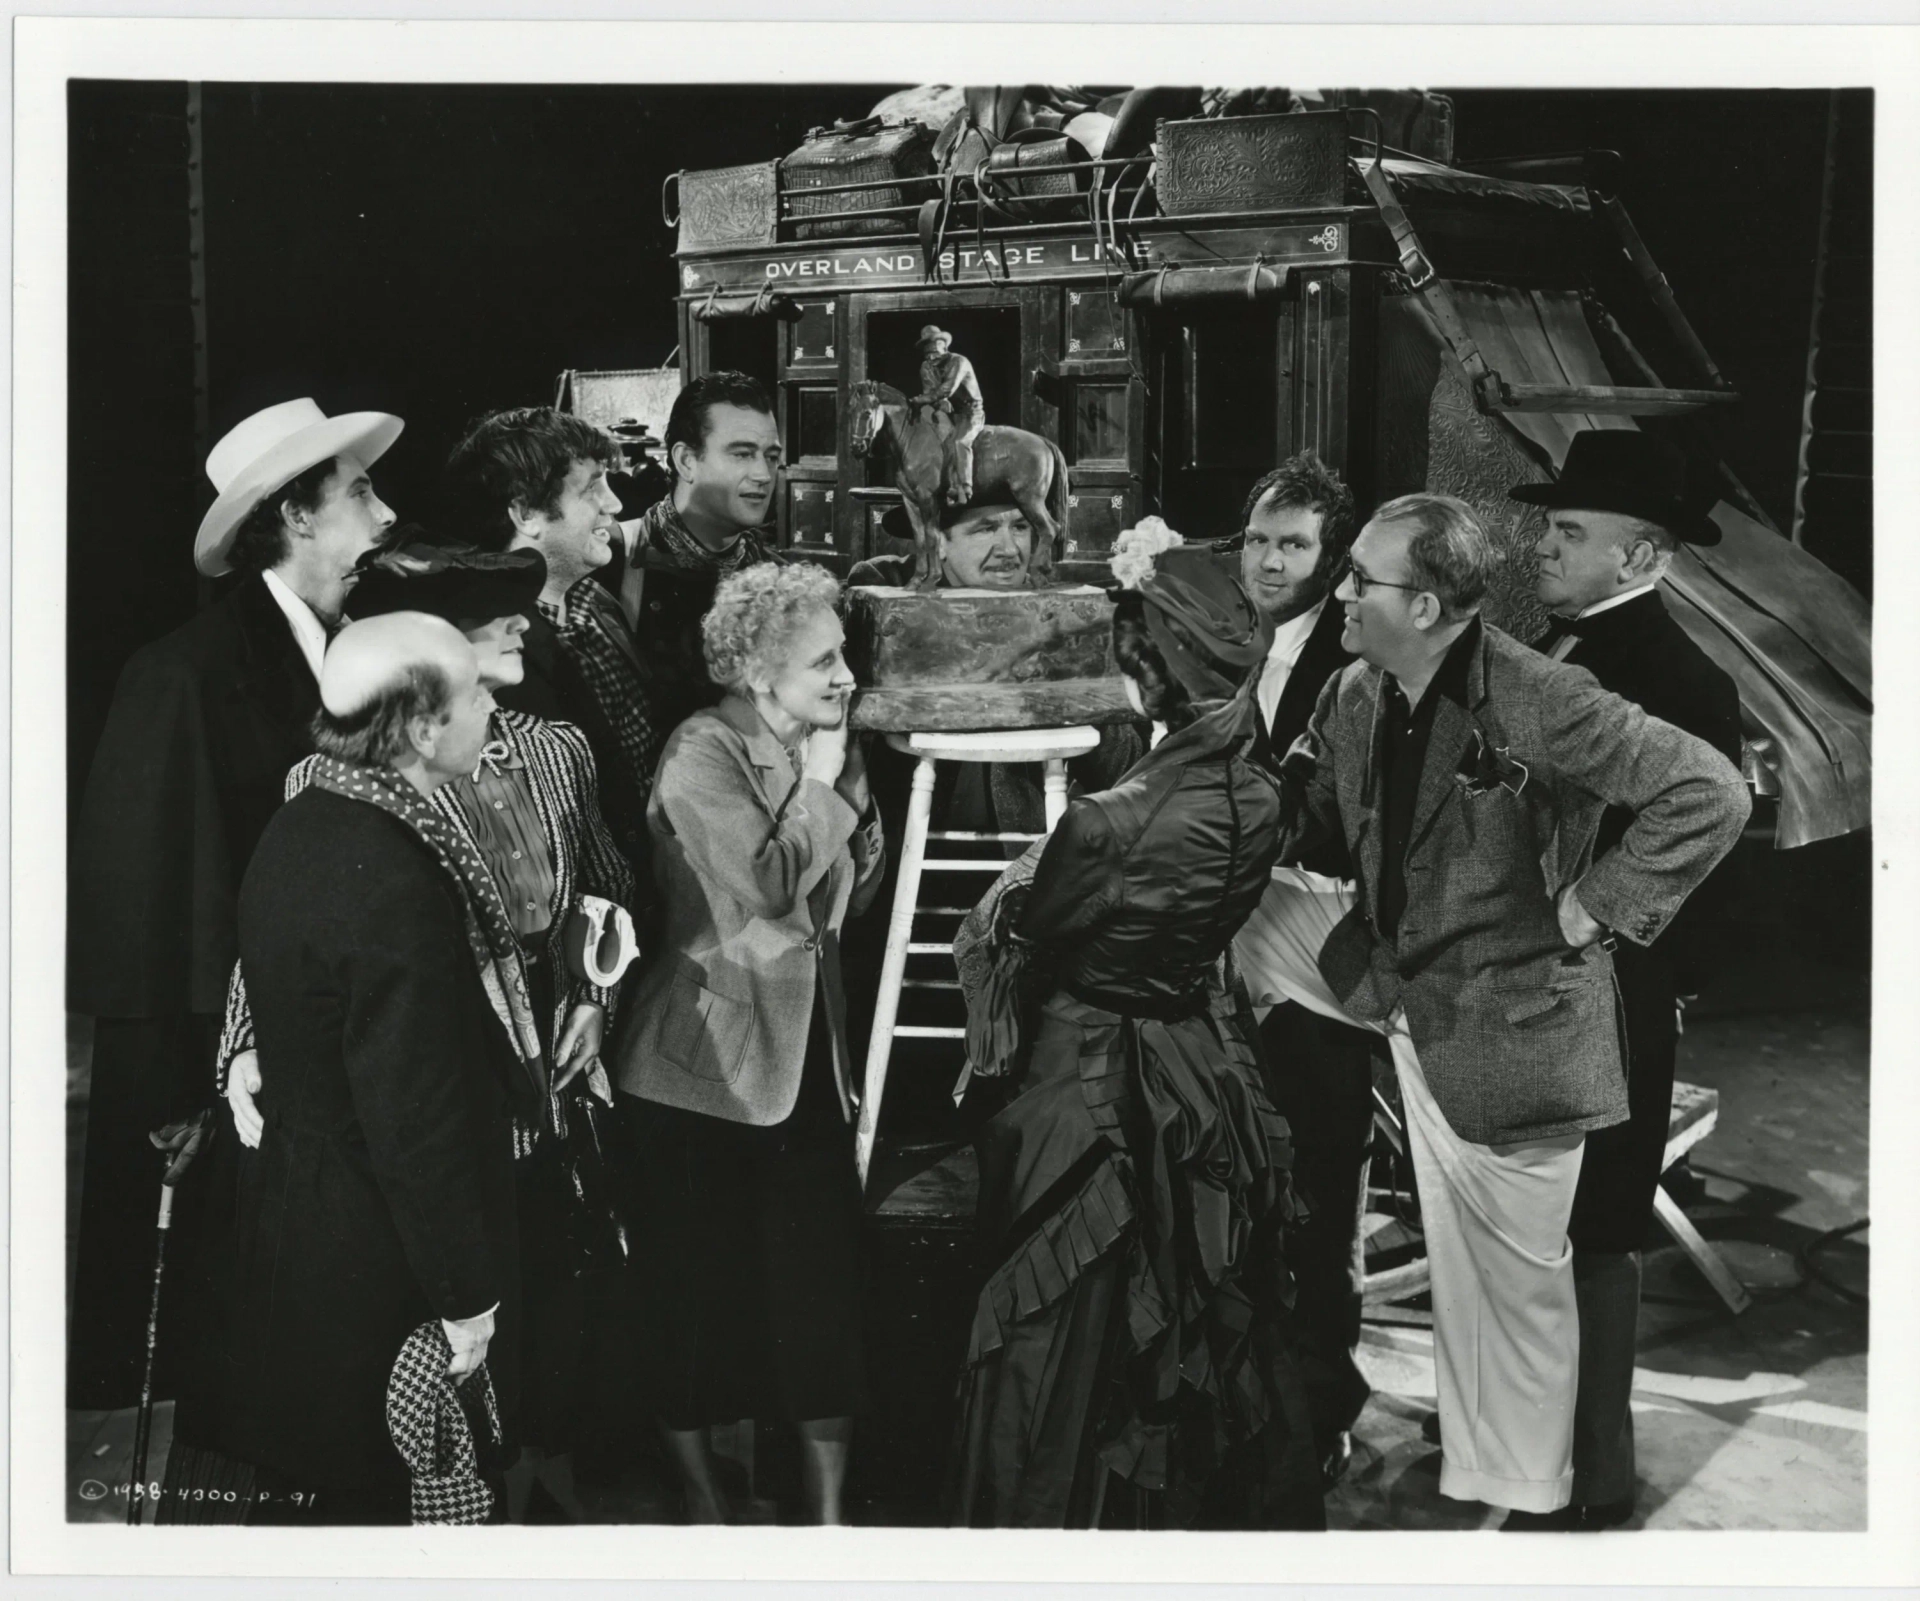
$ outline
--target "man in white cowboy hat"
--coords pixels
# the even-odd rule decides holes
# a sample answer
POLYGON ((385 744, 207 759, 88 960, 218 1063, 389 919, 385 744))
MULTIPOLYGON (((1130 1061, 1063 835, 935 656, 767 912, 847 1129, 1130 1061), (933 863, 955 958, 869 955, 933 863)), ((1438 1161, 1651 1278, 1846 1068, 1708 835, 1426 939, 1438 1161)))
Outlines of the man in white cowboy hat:
MULTIPOLYGON (((136 652, 122 672, 79 810, 72 853, 68 1007, 96 1020, 69 1373, 69 1404, 93 1409, 133 1405, 139 1398, 159 1180, 181 1177, 208 1135, 214 1099, 213 1052, 236 948, 236 897, 260 832, 281 803, 286 770, 310 751, 322 653, 354 585, 356 563, 379 544, 395 518, 374 493, 367 472, 401 433, 402 420, 379 412, 327 417, 310 398, 269 407, 240 423, 213 448, 206 467, 217 493, 195 539, 194 562, 204 575, 245 574, 226 594, 183 626, 136 652)), ((161 1323, 160 1394, 189 1384, 180 1357, 196 1348, 193 1239, 205 1179, 180 1191, 173 1230, 175 1264, 161 1323)))
POLYGON ((973 442, 985 425, 984 398, 975 372, 967 357, 952 352, 952 334, 930 323, 921 328, 917 345, 921 352, 921 391, 914 403, 931 405, 949 417, 952 431, 948 441, 947 499, 951 505, 965 505, 973 499, 973 442))

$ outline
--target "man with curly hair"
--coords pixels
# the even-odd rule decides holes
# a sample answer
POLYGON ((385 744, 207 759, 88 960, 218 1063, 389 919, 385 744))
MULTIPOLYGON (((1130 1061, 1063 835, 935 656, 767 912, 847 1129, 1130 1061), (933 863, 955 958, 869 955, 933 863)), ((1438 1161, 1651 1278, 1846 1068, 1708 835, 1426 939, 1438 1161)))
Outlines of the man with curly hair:
POLYGON ((1327 600, 1343 566, 1357 526, 1352 491, 1311 450, 1292 457, 1262 477, 1249 493, 1237 542, 1242 584, 1273 632, 1273 641, 1256 690, 1261 732, 1257 753, 1276 762, 1305 728, 1324 682, 1352 658, 1340 645, 1341 611, 1327 600))
POLYGON ((446 472, 451 535, 484 550, 532 549, 546 560, 547 578, 525 640, 525 679, 502 693, 502 704, 530 715, 574 723, 586 733, 600 773, 602 811, 625 857, 641 872, 646 856, 645 810, 655 765, 672 722, 660 706, 621 602, 591 576, 614 559, 619 500, 607 483, 608 469, 621 461, 618 447, 608 435, 579 417, 543 407, 498 411, 478 420, 451 453, 446 472))
MULTIPOLYGON (((1350 1430, 1370 1392, 1354 1357, 1360 1330, 1360 1208, 1372 1118, 1370 1035, 1285 1000, 1263 1018, 1259 1031, 1273 1099, 1295 1132, 1298 1182, 1311 1198, 1310 1220, 1295 1233, 1292 1262, 1300 1290, 1298 1313, 1306 1348, 1306 1373, 1326 1476, 1336 1480, 1350 1459, 1350 1430)), ((1355 535, 1355 502, 1349 487, 1310 450, 1290 458, 1257 481, 1248 496, 1237 546, 1241 581, 1271 631, 1272 643, 1257 673, 1255 758, 1275 765, 1303 732, 1325 684, 1353 658, 1341 645, 1344 611, 1330 597, 1355 535)), ((1299 873, 1269 889, 1267 898, 1306 891, 1316 877, 1299 873)), ((1347 873, 1339 852, 1322 865, 1328 891, 1347 873)))

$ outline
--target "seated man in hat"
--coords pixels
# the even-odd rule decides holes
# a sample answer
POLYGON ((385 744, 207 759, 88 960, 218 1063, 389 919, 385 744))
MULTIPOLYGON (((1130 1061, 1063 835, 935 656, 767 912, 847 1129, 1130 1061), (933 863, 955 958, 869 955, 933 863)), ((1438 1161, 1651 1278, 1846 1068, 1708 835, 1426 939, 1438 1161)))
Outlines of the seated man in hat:
MULTIPOLYGON (((262 830, 281 803, 286 770, 309 752, 322 655, 356 584, 360 561, 381 544, 394 520, 368 476, 404 427, 399 418, 374 412, 327 417, 310 398, 276 404, 242 421, 211 450, 206 471, 218 494, 197 531, 194 564, 204 576, 239 575, 219 600, 172 632, 135 652, 123 670, 92 764, 75 830, 71 882, 69 1008, 95 1020, 68 1393, 70 1406, 103 1409, 135 1405, 140 1396, 153 1256, 153 1221, 161 1172, 179 1180, 206 1137, 214 1107, 214 1050, 236 947, 235 895, 262 830)), ((170 1397, 186 1379, 174 1362, 194 1350, 194 1292, 205 1178, 196 1175, 173 1214, 174 1269, 161 1319, 159 1394, 170 1397)), ((183 1401, 176 1439, 196 1430, 183 1401)))
MULTIPOLYGON (((1603 688, 1711 745, 1737 766, 1742 753, 1741 707, 1735 684, 1673 620, 1657 590, 1680 544, 1716 545, 1721 531, 1704 513, 1711 496, 1690 494, 1684 458, 1675 447, 1635 430, 1589 430, 1574 435, 1558 481, 1515 486, 1512 499, 1546 508, 1546 529, 1539 540, 1536 594, 1553 615, 1539 646, 1555 659, 1590 671, 1603 688)), ((1635 1480, 1631 1395, 1640 1289, 1640 1247, 1651 1225, 1670 1121, 1677 1034, 1676 993, 1695 989, 1713 892, 1711 879, 1663 935, 1644 946, 1621 940, 1614 951, 1628 1066, 1629 1121, 1589 1134, 1569 1224, 1581 1346, 1574 1425, 1572 1500, 1561 1519, 1571 1529, 1621 1525, 1632 1515, 1635 1480)), ((1632 815, 1615 806, 1601 820, 1596 855, 1619 843, 1632 815)))
MULTIPOLYGON (((1033 587, 1034 530, 1025 513, 1009 499, 966 503, 942 508, 937 536, 939 563, 938 587, 1010 591, 1033 587)), ((854 565, 848 576, 848 586, 911 587, 915 557, 910 553, 875 556, 854 565)), ((903 539, 912 537, 902 510, 895 506, 884 519, 885 531, 903 539)))
POLYGON ((948 441, 947 499, 953 505, 964 505, 973 498, 973 442, 985 425, 984 401, 976 374, 968 358, 951 351, 952 335, 930 323, 920 330, 918 345, 922 354, 920 394, 913 398, 916 405, 930 405, 952 425, 948 441))
MULTIPOLYGON (((939 588, 1015 591, 1030 587, 1035 532, 1017 505, 985 501, 943 508, 939 532, 939 588)), ((931 822, 933 831, 1041 833, 1045 830, 1044 769, 1040 764, 949 762, 937 765, 931 822)), ((1147 750, 1143 723, 1106 726, 1095 749, 1068 762, 1069 781, 1081 792, 1109 789, 1147 750)), ((903 830, 914 761, 876 739, 869 755, 872 788, 884 827, 896 841, 903 830)), ((846 938, 850 992, 877 974, 885 920, 870 919, 852 926, 846 938)), ((912 554, 875 556, 852 567, 847 586, 908 587, 912 581, 912 554)), ((897 853, 891 851, 879 903, 890 905, 898 868, 897 853)), ((888 513, 889 532, 905 518, 897 507, 888 513)), ((864 995, 855 995, 854 1010, 863 1012, 864 995)))
MULTIPOLYGON (((268 824, 239 892, 239 948, 261 1055, 272 1064, 257 1098, 270 1136, 241 1158, 235 1291, 223 1330, 222 1448, 259 1469, 260 1521, 408 1522, 410 1477, 387 1429, 388 1387, 397 1357, 416 1328, 438 1323, 446 1338, 449 1374, 459 1380, 485 1361, 498 1324, 511 1349, 519 1311, 511 1113, 537 1108, 539 1094, 496 1022, 474 951, 510 949, 515 932, 485 861, 452 830, 429 798, 479 765, 493 707, 474 649, 450 622, 406 611, 357 623, 342 631, 323 663, 313 779, 268 824)), ((492 1368, 502 1411, 511 1416, 517 1367, 511 1350, 492 1368)))
MULTIPOLYGON (((944 508, 940 518, 938 588, 1016 591, 1031 587, 1035 532, 1024 513, 1009 500, 987 499, 944 508)), ((1044 828, 1042 770, 1039 764, 981 764, 945 763, 938 772, 932 827, 936 829, 1037 832, 1044 828)), ((1107 789, 1145 752, 1145 741, 1137 724, 1106 727, 1097 748, 1069 763, 1070 779, 1082 790, 1107 789)), ((904 819, 906 788, 913 764, 876 745, 874 788, 889 828, 904 819)), ((874 556, 853 566, 847 586, 907 587, 912 581, 912 554, 874 556)), ((889 532, 905 517, 897 508, 888 514, 889 532)))

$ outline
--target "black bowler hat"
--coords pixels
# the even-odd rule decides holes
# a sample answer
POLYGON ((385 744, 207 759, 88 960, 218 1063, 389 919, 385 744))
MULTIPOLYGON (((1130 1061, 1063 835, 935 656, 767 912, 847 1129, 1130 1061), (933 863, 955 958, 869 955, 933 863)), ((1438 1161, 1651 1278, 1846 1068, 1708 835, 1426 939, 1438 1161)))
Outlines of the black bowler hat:
POLYGON ((1635 429, 1587 429, 1573 435, 1558 481, 1514 486, 1509 498, 1549 508, 1595 510, 1636 517, 1663 527, 1678 540, 1706 547, 1720 542, 1721 532, 1705 513, 1713 501, 1689 490, 1686 459, 1677 447, 1635 429))
POLYGON ((537 551, 525 548, 494 552, 462 545, 442 545, 429 542, 418 528, 406 528, 362 564, 361 577, 350 593, 346 609, 356 621, 396 611, 420 611, 456 623, 486 622, 515 613, 532 617, 547 575, 546 561, 537 551))

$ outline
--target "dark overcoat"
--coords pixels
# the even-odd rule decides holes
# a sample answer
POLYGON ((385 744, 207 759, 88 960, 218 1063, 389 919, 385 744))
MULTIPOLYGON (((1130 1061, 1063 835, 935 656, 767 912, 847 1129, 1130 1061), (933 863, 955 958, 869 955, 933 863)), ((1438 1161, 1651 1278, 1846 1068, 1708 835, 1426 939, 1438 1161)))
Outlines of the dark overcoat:
POLYGON ((240 893, 240 946, 262 1059, 272 1063, 258 1098, 266 1133, 241 1162, 234 1305, 225 1350, 224 1449, 316 1489, 383 1484, 404 1490, 406 1471, 388 1436, 383 1404, 392 1363, 412 1329, 433 1318, 468 1319, 499 1305, 489 1369, 511 1413, 518 1271, 509 1097, 515 1065, 480 984, 454 885, 428 848, 402 821, 361 800, 314 787, 291 799, 264 834, 240 893))
MULTIPOLYGON (((131 1406, 139 1399, 154 1245, 153 1224, 162 1165, 147 1132, 205 1107, 213 1097, 212 1050, 236 948, 235 908, 241 877, 266 822, 280 804, 286 770, 310 750, 310 723, 319 703, 315 679, 264 579, 253 575, 176 631, 138 650, 124 668, 94 758, 71 844, 68 1007, 96 1019, 69 1360, 69 1405, 92 1408, 131 1406)), ((227 1209, 223 1151, 200 1157, 178 1193, 159 1335, 156 1393, 183 1399, 202 1340, 206 1222, 227 1209)), ((196 1421, 184 1411, 176 1426, 191 1433, 196 1421)))
MULTIPOLYGON (((236 950, 235 905, 242 876, 263 829, 280 806, 286 771, 312 750, 310 724, 319 705, 316 681, 264 579, 255 574, 187 624, 134 654, 122 673, 90 773, 74 843, 69 932, 69 1009, 100 1018, 220 1015, 236 950)), ((193 1086, 204 1100, 210 1078, 193 1086)))
POLYGON ((1257 689, 1264 662, 1253 668, 1257 732, 1249 755, 1274 768, 1293 743, 1305 732, 1326 682, 1355 659, 1341 644, 1346 608, 1329 596, 1305 642, 1278 701, 1270 724, 1259 717, 1257 689))
MULTIPOLYGON (((1714 882, 1711 878, 1685 905, 1669 929, 1645 949, 1625 945, 1615 951, 1628 1069, 1630 1120, 1588 1139, 1569 1234, 1580 1249, 1621 1252, 1638 1249, 1649 1227, 1668 1134, 1676 1055, 1676 992, 1696 987, 1711 964, 1714 882)), ((1670 615, 1657 589, 1569 625, 1576 641, 1561 660, 1591 672, 1604 688, 1641 707, 1645 712, 1704 740, 1736 764, 1741 756, 1742 733, 1739 694, 1730 676, 1710 660, 1670 615)), ((1609 849, 1624 833, 1631 815, 1615 807, 1602 818, 1595 849, 1609 849)))

